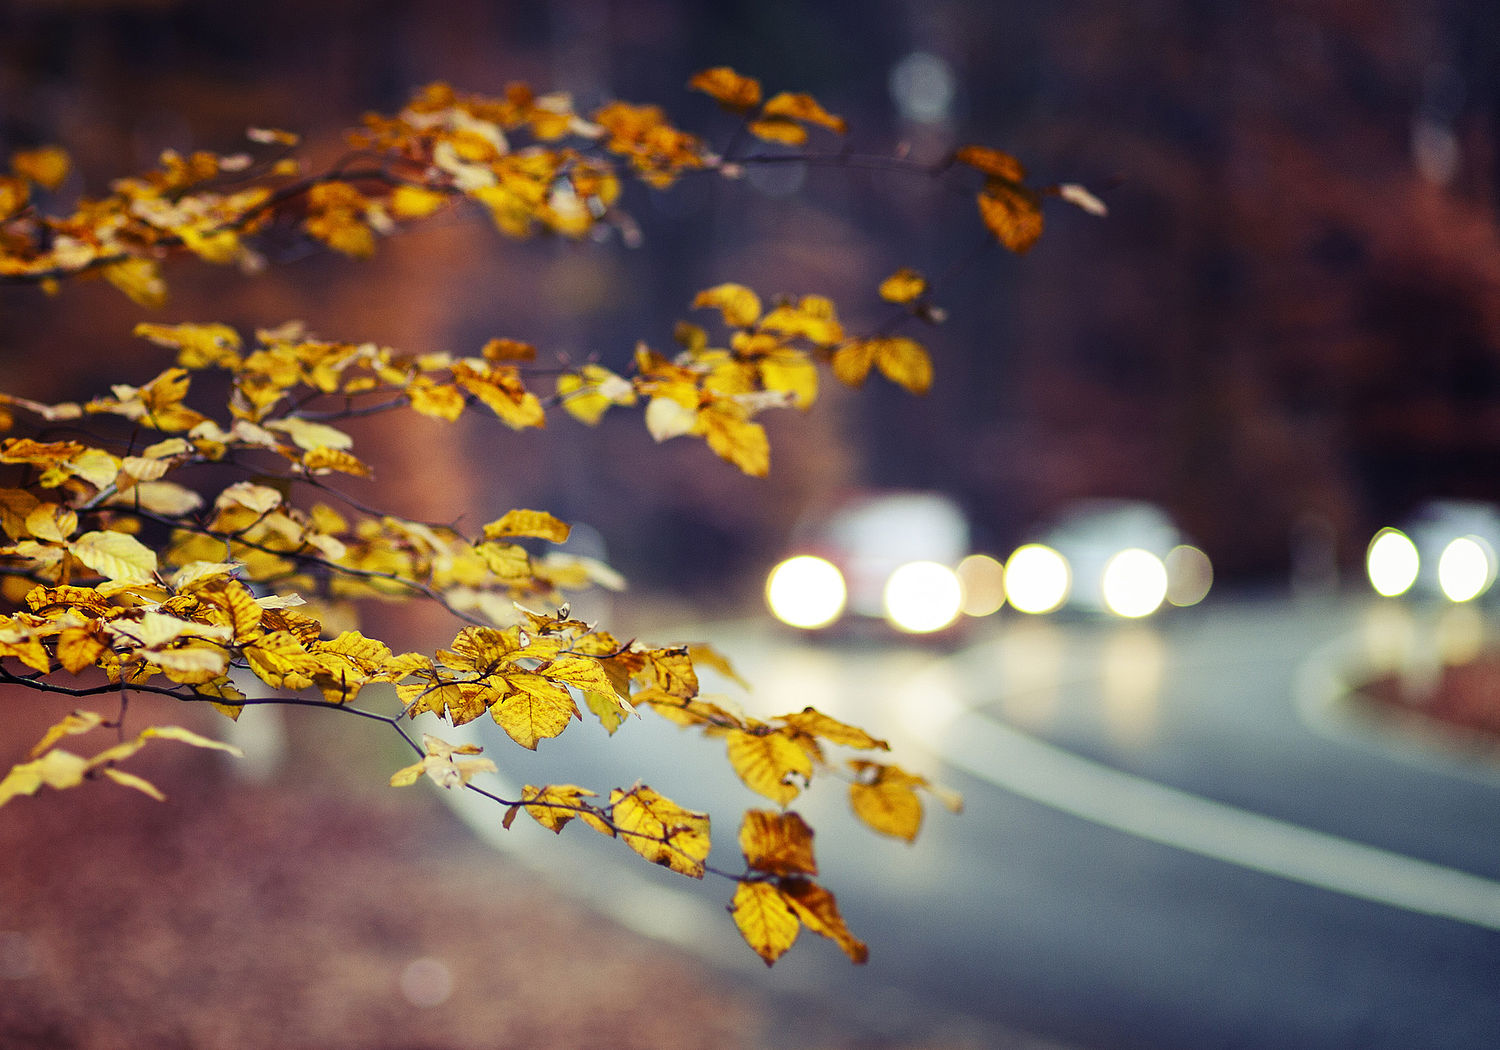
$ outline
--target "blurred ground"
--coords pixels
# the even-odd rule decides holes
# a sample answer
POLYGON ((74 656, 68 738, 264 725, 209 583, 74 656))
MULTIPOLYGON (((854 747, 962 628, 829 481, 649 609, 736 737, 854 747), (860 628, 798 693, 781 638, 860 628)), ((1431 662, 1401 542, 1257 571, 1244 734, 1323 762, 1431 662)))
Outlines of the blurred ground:
POLYGON ((1360 694, 1373 702, 1375 710, 1396 727, 1423 736, 1438 736, 1448 747, 1500 756, 1500 648, 1490 648, 1461 663, 1445 664, 1435 679, 1415 685, 1409 677, 1392 674, 1375 678, 1360 689, 1360 694))
MULTIPOLYGON (((402 792, 382 788, 376 771, 391 766, 370 727, 325 715, 292 722, 301 742, 281 784, 247 784, 214 754, 163 742, 137 756, 131 767, 168 793, 165 804, 107 782, 14 800, 0 815, 0 1048, 172 1049, 176 1048, 420 1050, 762 1048, 786 1046, 944 1050, 972 1044, 906 1042, 842 1029, 838 1015, 804 1003, 793 1008, 735 984, 691 956, 633 934, 566 898, 534 872, 516 868, 468 835, 426 787, 402 792), (354 758, 354 770, 319 768, 324 755, 354 758)), ((11 692, 0 701, 0 768, 7 768, 70 703, 11 692)), ((132 701, 131 727, 183 720, 181 709, 132 701)))

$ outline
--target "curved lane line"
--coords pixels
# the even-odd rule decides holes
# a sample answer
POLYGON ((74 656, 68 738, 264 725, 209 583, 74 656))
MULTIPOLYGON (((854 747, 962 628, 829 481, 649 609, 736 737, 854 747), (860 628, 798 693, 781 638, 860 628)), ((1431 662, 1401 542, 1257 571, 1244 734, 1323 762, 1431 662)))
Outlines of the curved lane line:
POLYGON ((954 766, 997 787, 1096 824, 1199 855, 1361 899, 1500 931, 1500 882, 1296 825, 1197 796, 1097 763, 1017 731, 955 704, 950 718, 914 717, 906 728, 954 766))

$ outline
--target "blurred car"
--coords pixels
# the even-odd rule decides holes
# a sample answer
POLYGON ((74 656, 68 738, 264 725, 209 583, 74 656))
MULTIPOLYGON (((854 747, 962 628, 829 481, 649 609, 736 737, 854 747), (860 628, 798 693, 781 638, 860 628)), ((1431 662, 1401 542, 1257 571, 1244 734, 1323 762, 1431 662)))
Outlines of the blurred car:
POLYGON ((1045 613, 1064 608, 1085 613, 1108 613, 1129 618, 1149 616, 1164 605, 1186 607, 1203 600, 1212 584, 1212 566, 1207 556, 1189 541, 1164 510, 1150 503, 1129 500, 1097 499, 1077 502, 1035 541, 1017 549, 1006 563, 1006 594, 1011 605, 1022 612, 1045 613))
POLYGON ((1424 503, 1401 527, 1384 527, 1375 534, 1366 551, 1366 573, 1373 589, 1382 596, 1395 597, 1410 594, 1462 602, 1476 599, 1491 590, 1500 567, 1496 553, 1500 548, 1500 508, 1485 502, 1441 500, 1424 503))
MULTIPOLYGON (((785 624, 812 631, 860 621, 878 622, 907 634, 932 634, 952 627, 967 609, 983 608, 987 600, 997 609, 1001 602, 985 597, 984 561, 970 555, 970 523, 957 503, 943 494, 924 491, 864 492, 837 505, 832 511, 803 522, 793 531, 794 554, 777 564, 766 577, 766 602, 774 615, 785 624)), ((988 575, 991 593, 999 587, 999 564, 988 558, 995 568, 988 575)))

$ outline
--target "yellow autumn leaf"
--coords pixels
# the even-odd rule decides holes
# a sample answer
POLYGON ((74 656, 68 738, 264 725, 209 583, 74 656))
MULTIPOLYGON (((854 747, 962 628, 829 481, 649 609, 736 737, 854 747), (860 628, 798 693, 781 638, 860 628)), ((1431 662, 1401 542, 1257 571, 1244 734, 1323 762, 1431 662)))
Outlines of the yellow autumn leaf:
POLYGON ((686 647, 648 650, 646 659, 653 672, 658 687, 672 696, 688 699, 695 697, 699 689, 699 683, 692 661, 690 650, 686 647))
POLYGON ((927 282, 924 276, 911 268, 902 268, 884 279, 879 286, 878 293, 881 298, 889 302, 903 304, 913 302, 927 291, 927 282))
POLYGON ((533 361, 536 357, 536 348, 533 344, 510 338, 491 338, 486 342, 481 351, 482 356, 488 361, 533 361))
POLYGON ((657 396, 649 400, 644 416, 646 427, 653 439, 658 443, 693 432, 698 424, 698 409, 684 405, 673 397, 657 396))
POLYGON ((485 525, 483 531, 485 540, 516 537, 527 537, 544 539, 556 543, 566 542, 570 532, 569 525, 547 512, 527 509, 512 509, 500 518, 485 525))
POLYGON ((852 340, 839 346, 832 355, 830 365, 835 377, 844 384, 853 387, 859 387, 864 383, 875 360, 877 347, 874 340, 852 340))
POLYGON ((344 450, 323 446, 318 446, 304 452, 300 461, 303 468, 311 475, 320 475, 332 472, 337 472, 363 477, 371 476, 372 470, 355 456, 344 450))
POLYGON ((1029 188, 1000 179, 991 178, 977 198, 978 205, 983 222, 990 231, 1005 247, 1019 254, 1026 253, 1042 234, 1044 220, 1039 196, 1029 188))
POLYGON ((780 303, 761 318, 757 329, 762 332, 774 332, 789 337, 801 337, 820 347, 830 347, 842 341, 844 334, 833 303, 825 297, 810 295, 801 298, 796 304, 780 303))
POLYGON ((809 706, 800 712, 784 716, 782 720, 797 731, 821 738, 838 745, 867 750, 889 751, 888 742, 874 737, 864 730, 833 718, 809 706))
POLYGON ((490 705, 491 717, 515 742, 530 750, 535 750, 540 740, 558 736, 566 729, 571 719, 581 717, 571 695, 565 687, 532 673, 521 672, 505 677, 511 692, 490 705))
POLYGON ((304 224, 307 233, 336 251, 357 258, 369 257, 375 250, 375 233, 367 219, 371 202, 350 184, 336 181, 315 184, 307 193, 308 215, 304 224))
MULTIPOLYGON (((221 611, 233 641, 241 643, 255 639, 262 633, 262 622, 265 611, 247 586, 237 580, 221 578, 217 581, 223 583, 216 591, 204 593, 202 598, 221 611)), ((185 586, 180 580, 176 585, 180 588, 185 586)))
POLYGON ((26 515, 25 526, 30 535, 41 540, 56 543, 65 543, 78 527, 77 514, 71 508, 52 503, 40 503, 26 515))
POLYGON ((923 816, 921 801, 911 786, 895 781, 878 781, 870 784, 857 782, 850 785, 850 801, 855 814, 871 828, 884 834, 912 842, 919 832, 923 816))
POLYGON ((563 373, 557 380, 557 395, 563 408, 576 418, 589 425, 596 425, 607 409, 615 405, 633 405, 637 400, 634 386, 626 379, 597 364, 587 364, 577 373, 563 373))
POLYGON ((797 812, 779 813, 761 810, 746 810, 739 834, 739 844, 749 867, 772 875, 816 875, 818 871, 812 848, 813 830, 797 812))
POLYGON ((818 389, 818 373, 816 365, 804 354, 797 351, 784 349, 766 356, 759 363, 761 381, 765 389, 787 394, 795 407, 804 410, 809 409, 816 400, 818 389))
POLYGON ((616 789, 611 792, 610 804, 613 820, 623 841, 633 850, 648 860, 689 877, 701 879, 705 872, 705 863, 711 848, 709 815, 688 810, 642 784, 628 792, 616 789))
POLYGON ((635 709, 629 702, 623 701, 613 689, 607 691, 584 689, 583 694, 585 705, 598 719, 608 733, 612 735, 624 721, 635 709))
POLYGON ((787 117, 761 117, 751 121, 747 126, 747 131, 761 139, 790 146, 802 146, 808 141, 808 133, 806 127, 801 123, 787 117))
POLYGON ((10 166, 13 173, 50 190, 56 190, 66 178, 71 166, 69 155, 63 148, 49 145, 33 149, 17 151, 10 156, 10 166))
POLYGON ((926 394, 930 388, 933 378, 933 370, 930 358, 923 345, 905 336, 888 336, 869 341, 873 344, 875 365, 887 379, 915 394, 926 394))
POLYGON ((697 425, 709 446, 717 455, 738 467, 746 474, 755 477, 764 477, 769 473, 770 459, 769 441, 763 426, 753 421, 742 418, 739 413, 727 410, 716 403, 707 406, 699 413, 697 425))
POLYGON ((470 756, 480 754, 483 749, 473 744, 453 745, 431 734, 423 734, 422 738, 425 754, 421 761, 398 771, 389 779, 392 787, 408 786, 417 781, 424 774, 439 786, 448 789, 468 784, 479 773, 496 771, 496 765, 489 759, 456 756, 470 756))
POLYGON ((720 310, 725 324, 730 327, 744 328, 753 325, 761 315, 761 303, 757 294, 748 287, 735 283, 725 283, 700 291, 691 304, 693 309, 706 308, 715 308, 720 310))
POLYGON ((598 814, 593 805, 585 800, 596 797, 596 792, 571 784, 548 785, 540 788, 528 784, 524 788, 521 801, 526 813, 548 830, 559 834, 563 827, 576 818, 605 835, 614 836, 614 830, 598 814))
POLYGON ((562 655, 537 668, 537 672, 550 680, 575 686, 579 689, 613 693, 614 686, 600 661, 591 657, 575 655, 562 655))
POLYGON ((762 96, 762 89, 758 80, 738 73, 728 66, 720 66, 703 70, 695 74, 688 83, 689 89, 703 92, 711 96, 727 109, 743 113, 759 104, 762 96))
POLYGON ((143 650, 141 654, 151 665, 161 669, 171 681, 186 684, 197 684, 212 681, 224 675, 228 671, 229 653, 222 648, 198 644, 187 644, 158 649, 143 650))
POLYGON ((472 683, 443 682, 439 683, 401 683, 397 688, 397 693, 411 717, 427 711, 449 719, 456 727, 466 724, 485 714, 496 695, 494 691, 472 683))
POLYGON ((149 726, 141 732, 138 738, 143 742, 150 739, 159 739, 170 740, 200 748, 222 751, 241 758, 243 754, 240 748, 230 744, 208 738, 179 726, 171 725, 149 726))
POLYGON ((459 361, 452 367, 455 381, 491 409, 501 420, 514 429, 545 427, 545 410, 535 395, 525 389, 515 368, 511 366, 481 367, 459 361))
POLYGON ((94 666, 109 647, 95 629, 88 627, 74 627, 65 629, 57 635, 56 654, 58 661, 69 674, 78 675, 88 668, 94 666))
POLYGON ((159 266, 153 261, 138 257, 133 257, 104 267, 100 270, 104 278, 138 304, 152 308, 158 308, 165 304, 167 296, 167 287, 161 275, 159 266))
POLYGON ((60 740, 69 735, 78 735, 89 732, 101 725, 104 720, 103 716, 95 712, 83 710, 78 710, 69 714, 61 721, 51 726, 29 753, 28 758, 35 759, 50 749, 60 740))
POLYGON ((466 406, 464 395, 452 385, 439 383, 419 374, 406 386, 406 394, 414 411, 427 416, 453 422, 461 416, 466 406))
POLYGON ((107 767, 102 770, 103 775, 119 784, 141 792, 158 801, 166 801, 166 796, 150 782, 141 777, 113 767, 107 767))
POLYGON ((111 581, 150 581, 157 570, 157 555, 153 550, 128 534, 110 531, 91 531, 80 536, 67 547, 69 551, 78 561, 111 581))
POLYGON ((749 788, 783 806, 792 801, 811 778, 813 771, 812 760, 805 750, 784 735, 774 732, 751 732, 735 729, 726 735, 727 754, 734 771, 749 788))
POLYGON ((474 548, 481 556, 485 564, 495 576, 504 581, 518 581, 529 580, 532 576, 532 568, 529 554, 519 545, 494 541, 480 543, 474 548))
POLYGON ((398 219, 418 219, 427 217, 441 208, 449 199, 447 195, 427 188, 403 184, 395 188, 392 192, 389 203, 391 214, 398 219))
POLYGON ((81 784, 90 767, 88 761, 80 756, 58 749, 52 749, 40 758, 33 761, 15 765, 0 782, 0 807, 18 795, 33 795, 43 786, 61 789, 75 787, 81 784))
POLYGON ((243 647, 243 651, 252 671, 267 684, 277 689, 298 690, 310 687, 313 683, 312 676, 318 669, 318 662, 290 630, 275 630, 258 638, 243 647))
POLYGON ((189 323, 170 325, 147 323, 136 324, 132 335, 178 351, 177 364, 184 368, 203 369, 211 367, 236 368, 240 362, 239 350, 241 346, 240 335, 232 328, 221 323, 198 324, 189 323))
POLYGON ((745 941, 770 966, 794 944, 800 931, 801 924, 789 898, 775 885, 769 882, 742 880, 738 884, 730 908, 732 919, 745 941))
POLYGON ((299 417, 294 416, 263 423, 265 429, 286 434, 300 448, 307 451, 323 448, 345 451, 353 446, 353 439, 347 433, 326 424, 314 422, 299 417))

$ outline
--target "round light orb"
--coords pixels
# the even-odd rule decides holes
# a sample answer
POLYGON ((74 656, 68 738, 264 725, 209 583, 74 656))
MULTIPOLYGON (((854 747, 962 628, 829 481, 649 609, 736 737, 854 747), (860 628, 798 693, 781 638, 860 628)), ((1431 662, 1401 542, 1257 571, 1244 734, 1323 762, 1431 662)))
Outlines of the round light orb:
POLYGON ((1489 589, 1495 578, 1495 555, 1488 543, 1475 536, 1464 536, 1453 539, 1445 548, 1439 558, 1438 571, 1439 588, 1449 600, 1455 602, 1466 602, 1478 597, 1489 589))
POLYGON ((1168 587, 1168 574, 1162 559, 1144 549, 1130 548, 1117 553, 1107 562, 1101 581, 1102 596, 1107 608, 1117 615, 1128 618, 1142 618, 1156 611, 1166 598, 1168 587))
POLYGON ((1367 550, 1366 567, 1367 575, 1374 590, 1383 597, 1396 597, 1404 594, 1415 584, 1420 568, 1420 556, 1414 543, 1402 532, 1393 528, 1382 528, 1373 538, 1367 550))
POLYGON ((1164 561, 1168 576, 1167 602, 1177 607, 1189 607, 1202 601, 1207 595, 1212 586, 1213 572, 1211 561, 1201 549, 1190 545, 1179 545, 1170 550, 1164 561))
POLYGON ((929 633, 947 627, 959 616, 963 599, 963 587, 954 571, 936 562, 920 561, 906 564, 895 570, 887 580, 883 594, 883 605, 887 619, 899 629, 912 633, 929 633))
POLYGON ((783 623, 805 629, 815 629, 829 625, 841 615, 847 599, 847 590, 843 576, 837 567, 825 559, 811 555, 798 555, 781 562, 769 574, 766 587, 766 600, 772 614, 783 623))
POLYGON ((1014 551, 1006 564, 1006 594, 1011 605, 1021 612, 1036 614, 1051 612, 1061 606, 1066 599, 1071 585, 1071 573, 1066 559, 1057 551, 1042 544, 1027 544, 1014 551))
POLYGON ((956 572, 963 588, 962 612, 972 617, 988 616, 1000 610, 1005 602, 1005 571, 1001 562, 987 554, 971 554, 964 558, 957 567, 956 572))

